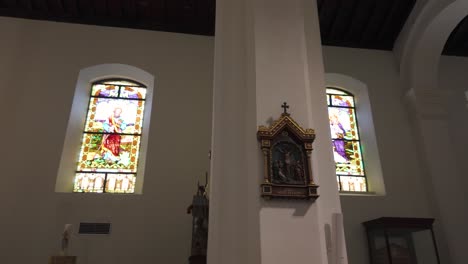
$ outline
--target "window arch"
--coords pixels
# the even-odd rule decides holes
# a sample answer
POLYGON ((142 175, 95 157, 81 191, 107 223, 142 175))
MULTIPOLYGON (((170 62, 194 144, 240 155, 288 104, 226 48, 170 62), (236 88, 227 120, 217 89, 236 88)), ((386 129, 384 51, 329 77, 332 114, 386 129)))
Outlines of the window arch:
POLYGON ((134 81, 126 79, 109 79, 94 82, 91 87, 91 91, 78 162, 73 191, 81 192, 134 193, 135 186, 144 113, 146 94, 146 86, 134 81))
POLYGON ((338 88, 332 87, 327 87, 326 92, 330 126, 333 149, 333 154, 336 167, 336 172, 339 191, 368 192, 367 181, 364 166, 364 162, 361 147, 361 139, 359 135, 359 130, 356 112, 355 101, 353 94, 338 88))
MULTIPOLYGON (((383 173, 381 165, 380 156, 377 141, 376 132, 369 93, 369 89, 365 83, 353 77, 339 73, 325 73, 325 78, 326 86, 331 88, 340 90, 353 96, 356 118, 358 119, 359 127, 358 131, 362 155, 361 156, 365 163, 365 176, 367 187, 366 185, 367 190, 366 194, 379 195, 385 195, 385 187, 383 173)), ((347 190, 341 189, 341 192, 346 194, 347 190)))
MULTIPOLYGON (((122 191, 122 184, 129 186, 127 180, 131 180, 132 176, 124 180, 123 176, 117 177, 116 184, 110 183, 108 193, 127 193, 142 194, 149 137, 151 113, 153 100, 155 79, 154 75, 134 66, 122 64, 100 64, 81 69, 79 73, 75 88, 67 126, 58 174, 56 180, 55 191, 67 193, 76 192, 106 192, 103 185, 102 191, 97 188, 94 182, 85 181, 80 183, 83 187, 77 189, 77 173, 110 173, 103 168, 90 168, 85 166, 84 170, 79 166, 84 157, 83 153, 86 141, 85 134, 83 129, 88 125, 91 113, 86 109, 93 110, 89 103, 95 98, 103 98, 124 100, 145 101, 141 108, 140 127, 136 128, 135 123, 131 121, 127 121, 126 129, 121 136, 139 136, 139 144, 137 149, 133 148, 135 152, 135 167, 120 168, 120 174, 135 174, 134 186, 123 188, 128 191, 122 191), (123 90, 123 93, 119 94, 120 86, 134 88, 139 91, 140 95, 123 90), (99 85, 104 86, 110 85, 119 86, 114 90, 99 90, 99 85), (132 128, 139 129, 137 134, 131 132, 132 128), (141 99, 137 96, 144 97, 141 99)), ((130 112, 123 108, 120 115, 127 118, 130 112)), ((128 138, 121 138, 121 144, 130 144, 128 138)), ((94 138, 94 148, 100 143, 98 138, 94 138)), ((104 127, 102 116, 100 120, 102 132, 104 127)), ((106 113, 108 118, 113 111, 108 109, 106 113)), ((86 160, 93 160, 90 156, 86 155, 86 160)), ((105 154, 100 151, 99 155, 105 154)), ((88 144, 88 152, 90 151, 88 144)), ((110 156, 106 156, 111 160, 110 156)))

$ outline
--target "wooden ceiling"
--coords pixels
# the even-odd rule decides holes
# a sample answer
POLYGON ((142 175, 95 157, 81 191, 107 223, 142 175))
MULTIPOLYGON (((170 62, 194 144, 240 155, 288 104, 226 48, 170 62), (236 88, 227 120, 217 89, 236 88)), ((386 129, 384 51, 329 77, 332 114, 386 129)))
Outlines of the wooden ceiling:
POLYGON ((132 28, 185 33, 201 35, 214 35, 215 0, 0 0, 0 16, 6 16, 75 23, 97 25, 132 28))
MULTIPOLYGON (((0 0, 0 16, 5 16, 74 23, 164 31, 213 36, 215 25, 215 0, 0 0)), ((404 24, 412 10, 416 0, 317 0, 322 41, 323 45, 370 49, 391 50, 404 24)), ((465 19, 451 35, 444 50, 444 54, 451 55, 468 56, 468 19, 465 19)))
POLYGON ((370 49, 392 50, 394 43, 413 8, 416 0, 318 0, 319 14, 322 42, 325 45, 370 49))

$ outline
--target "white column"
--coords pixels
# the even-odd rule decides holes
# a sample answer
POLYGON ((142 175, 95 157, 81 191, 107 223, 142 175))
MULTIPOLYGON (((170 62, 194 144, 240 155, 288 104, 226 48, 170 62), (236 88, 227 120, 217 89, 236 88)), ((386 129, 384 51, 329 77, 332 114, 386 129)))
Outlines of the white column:
MULTIPOLYGON (((438 228, 444 234, 438 234, 442 239, 442 243, 446 240, 448 250, 449 250, 452 263, 460 263, 468 258, 468 252, 466 249, 466 239, 468 236, 468 229, 466 225, 468 221, 468 213, 466 203, 468 199, 464 182, 466 182, 465 175, 460 175, 452 145, 448 121, 448 116, 449 92, 444 90, 423 90, 411 89, 406 96, 406 100, 409 105, 412 116, 416 141, 418 145, 421 156, 421 164, 424 170, 424 176, 425 184, 428 194, 428 199, 432 202, 437 214, 436 224, 438 228)), ((450 262, 446 259, 442 259, 442 262, 450 262)))
POLYGON ((251 16, 246 12, 252 9, 248 5, 250 0, 217 0, 214 75, 212 143, 209 234, 208 249, 208 264, 260 264, 259 223, 258 219, 259 197, 259 179, 260 171, 257 170, 259 162, 256 131, 255 87, 252 79, 254 58, 252 54, 253 50, 251 31, 251 16))
MULTIPOLYGON (((335 251, 328 258, 325 234, 325 226, 334 226, 332 216, 337 213, 337 220, 341 212, 332 154, 324 85, 324 75, 317 9, 315 0, 218 0, 216 19, 212 160, 212 171, 208 260, 209 264, 240 263, 266 263, 270 264, 296 262, 325 263, 347 263, 345 246, 342 228, 335 228, 340 232, 332 235, 335 249, 340 249, 339 253, 335 251), (291 115, 305 128, 314 128, 317 134, 312 160, 314 178, 320 186, 318 200, 314 203, 302 201, 280 200, 265 201, 260 197, 259 186, 262 180, 261 153, 256 137, 257 125, 267 125, 271 119, 278 118, 282 110, 280 106, 283 101, 289 102, 291 115)), ((341 221, 334 222, 342 225, 341 221)))

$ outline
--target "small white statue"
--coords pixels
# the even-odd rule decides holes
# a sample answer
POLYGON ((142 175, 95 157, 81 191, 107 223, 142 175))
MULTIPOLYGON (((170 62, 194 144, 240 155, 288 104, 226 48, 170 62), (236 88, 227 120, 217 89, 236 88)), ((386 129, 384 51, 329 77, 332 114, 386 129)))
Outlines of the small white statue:
POLYGON ((70 224, 66 224, 63 232, 62 235, 61 250, 60 255, 65 256, 69 255, 68 254, 68 251, 69 241, 71 237, 72 229, 72 225, 70 224))

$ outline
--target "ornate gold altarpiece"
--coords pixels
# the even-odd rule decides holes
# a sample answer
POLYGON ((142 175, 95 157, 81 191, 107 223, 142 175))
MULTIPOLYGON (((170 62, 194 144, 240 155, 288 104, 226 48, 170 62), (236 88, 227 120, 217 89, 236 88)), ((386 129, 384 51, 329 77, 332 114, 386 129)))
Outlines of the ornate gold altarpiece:
POLYGON ((287 111, 288 106, 285 102, 282 106, 284 111, 279 119, 273 122, 270 127, 260 126, 257 133, 257 137, 260 142, 264 160, 264 179, 261 185, 261 195, 266 198, 280 198, 309 199, 314 200, 318 198, 317 190, 319 186, 314 183, 312 174, 311 157, 313 148, 312 144, 315 138, 315 133, 313 129, 303 129, 291 116, 287 111))

